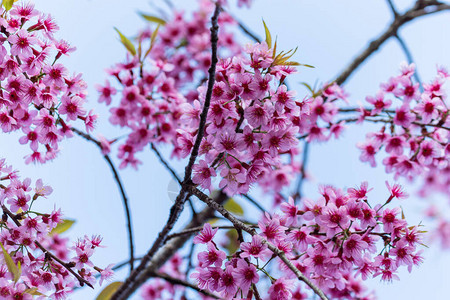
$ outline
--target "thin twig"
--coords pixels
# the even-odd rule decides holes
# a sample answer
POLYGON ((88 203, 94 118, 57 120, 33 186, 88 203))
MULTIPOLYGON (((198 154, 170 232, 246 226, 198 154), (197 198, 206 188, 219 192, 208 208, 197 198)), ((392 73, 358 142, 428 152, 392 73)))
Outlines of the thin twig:
MULTIPOLYGON (((398 32, 396 32, 394 36, 399 43, 400 47, 401 47, 406 57, 409 64, 413 63, 414 61, 410 52, 404 40, 400 37, 398 32)), ((392 13, 394 17, 394 19, 398 17, 399 14, 392 0, 387 0, 387 3, 390 8, 392 13)), ((414 75, 414 77, 419 84, 421 92, 422 90, 423 92, 423 87, 416 68, 414 75)))
MULTIPOLYGON (((400 37, 398 33, 395 36, 395 37, 403 51, 407 59, 408 63, 409 64, 415 63, 414 62, 414 61, 411 53, 404 40, 400 37)), ((418 73, 417 66, 416 67, 415 71, 413 75, 417 83, 419 83, 419 88, 422 93, 423 91, 423 86, 422 82, 418 73)))
POLYGON ((160 161, 171 174, 174 179, 180 184, 182 183, 180 178, 178 176, 174 170, 162 156, 160 152, 158 150, 154 145, 153 143, 150 143, 150 146, 153 151, 156 155, 160 161))
MULTIPOLYGON (((182 184, 181 180, 174 170, 164 158, 160 152, 158 150, 153 143, 149 143, 151 148, 159 159, 160 161, 166 169, 170 172, 172 176, 178 183, 180 185, 182 184)), ((194 217, 197 213, 193 204, 190 198, 187 199, 189 200, 187 200, 189 204, 194 217)))
POLYGON ((196 245, 195 243, 192 243, 190 247, 190 249, 188 255, 188 262, 187 267, 185 273, 185 278, 189 278, 189 274, 191 270, 193 267, 193 258, 196 245))
POLYGON ((399 15, 392 0, 387 0, 387 3, 390 8, 392 13, 393 13, 394 18, 395 18, 399 15))
POLYGON ((255 200, 247 194, 243 194, 242 197, 246 198, 248 201, 258 208, 261 212, 265 213, 267 210, 263 207, 255 200))
POLYGON ((233 19, 237 22, 238 26, 242 31, 242 32, 250 38, 257 43, 261 43, 261 38, 256 34, 249 29, 244 23, 240 21, 235 17, 233 15, 233 19))
MULTIPOLYGON (((125 189, 119 174, 114 164, 108 154, 102 156, 110 167, 114 177, 114 179, 120 191, 125 212, 127 223, 127 227, 129 250, 129 255, 130 257, 129 262, 130 268, 130 272, 134 269, 134 239, 132 229, 132 221, 131 212, 129 208, 129 201, 126 194, 125 189)), ((96 144, 101 150, 102 148, 101 143, 90 135, 83 132, 77 129, 72 127, 71 130, 75 133, 83 138, 96 144)))

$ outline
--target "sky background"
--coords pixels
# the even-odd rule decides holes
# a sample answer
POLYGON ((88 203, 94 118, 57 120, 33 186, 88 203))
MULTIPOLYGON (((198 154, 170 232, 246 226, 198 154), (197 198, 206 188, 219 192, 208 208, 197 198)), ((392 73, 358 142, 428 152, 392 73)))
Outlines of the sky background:
MULTIPOLYGON (((278 37, 279 50, 299 47, 294 60, 313 65, 315 69, 302 69, 290 83, 301 98, 307 92, 298 82, 321 83, 332 80, 367 43, 382 32, 393 18, 385 1, 373 0, 321 1, 256 0, 251 9, 232 9, 232 13, 263 37, 262 17, 266 22, 273 35, 278 37)), ((42 166, 25 165, 23 157, 29 153, 29 148, 19 145, 16 134, 4 135, 0 136, 2 154, 24 177, 41 178, 54 189, 53 195, 40 203, 42 210, 51 208, 56 204, 69 217, 78 221, 67 233, 73 240, 82 235, 101 234, 107 248, 98 250, 94 259, 96 265, 103 266, 125 260, 129 254, 122 202, 109 168, 95 145, 76 137, 63 141, 60 155, 56 160, 42 166)), ((89 86, 88 107, 94 108, 100 116, 96 132, 111 138, 120 135, 107 121, 109 114, 103 105, 97 104, 97 93, 94 88, 95 84, 103 83, 106 77, 104 69, 124 59, 125 51, 112 27, 117 26, 126 36, 132 36, 145 24, 136 13, 142 11, 155 14, 155 7, 167 8, 162 1, 122 0, 47 0, 35 2, 40 11, 51 13, 61 27, 57 37, 67 40, 78 49, 63 61, 69 70, 83 73, 89 86)), ((384 199, 387 192, 384 181, 393 177, 385 175, 383 168, 373 168, 360 162, 356 142, 364 140, 364 133, 371 128, 351 126, 346 132, 343 139, 311 147, 308 167, 313 179, 304 185, 308 196, 315 197, 318 184, 333 184, 341 188, 356 186, 366 179, 374 189, 370 194, 374 198, 384 199)), ((151 152, 147 151, 138 155, 144 163, 137 172, 127 168, 120 172, 131 203, 137 255, 145 253, 166 221, 171 202, 167 187, 172 179, 151 152)), ((400 283, 384 284, 375 279, 368 284, 376 290, 379 299, 441 299, 450 292, 450 253, 432 248, 425 251, 426 262, 410 274, 402 271, 400 283)), ((410 48, 422 80, 427 83, 434 75, 437 63, 450 68, 450 13, 446 12, 419 19, 403 27, 400 33, 410 48)), ((375 94, 380 84, 396 73, 405 56, 395 39, 391 39, 356 72, 345 85, 353 106, 364 101, 365 96, 375 94)), ((417 223, 423 220, 420 214, 426 201, 447 202, 441 197, 430 197, 424 201, 413 196, 401 204, 410 222, 417 223)), ((72 295, 71 299, 91 299, 99 292, 85 289, 72 295)), ((195 4, 195 0, 174 0, 175 7, 190 10, 195 4)), ((396 4, 400 11, 411 6, 413 1, 396 0, 396 4)), ((188 217, 188 213, 180 219, 177 229, 181 227, 188 217)), ((116 279, 120 281, 126 273, 127 269, 117 274, 116 279)), ((180 162, 171 162, 181 171, 184 164, 180 162)), ((268 208, 268 202, 258 198, 268 208)), ((412 184, 410 194, 415 190, 412 184)))

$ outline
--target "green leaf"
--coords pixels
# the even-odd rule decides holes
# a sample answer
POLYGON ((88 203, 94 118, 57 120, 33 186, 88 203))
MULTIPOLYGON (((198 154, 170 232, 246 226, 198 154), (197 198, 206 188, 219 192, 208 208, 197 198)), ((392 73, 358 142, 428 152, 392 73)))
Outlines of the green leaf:
POLYGON ((114 293, 122 284, 122 282, 118 281, 114 282, 113 282, 104 288, 97 297, 96 300, 109 300, 114 293))
POLYGON ((298 65, 310 68, 316 68, 314 66, 307 64, 300 64, 298 65))
POLYGON ((18 271, 15 275, 14 273, 14 282, 18 283, 16 282, 18 281, 20 277, 22 272, 21 265, 20 261, 18 261, 18 265, 17 266, 18 271))
POLYGON ((161 25, 165 25, 167 22, 164 20, 158 17, 153 16, 145 14, 141 12, 139 13, 141 17, 150 22, 153 22, 161 25))
POLYGON ((158 25, 154 31, 152 33, 150 41, 150 46, 146 53, 145 52, 144 59, 149 54, 152 49, 154 45, 155 40, 157 36, 157 34, 161 25, 158 25))
POLYGON ((21 272, 14 262, 10 255, 5 249, 2 243, 0 241, 0 244, 3 254, 7 267, 9 271, 13 276, 15 283, 20 278, 21 272))
POLYGON ((119 35, 120 39, 121 42, 130 53, 134 56, 136 55, 136 51, 135 47, 131 41, 125 36, 115 27, 114 28, 119 35))
POLYGON ((23 292, 26 293, 27 293, 31 295, 40 296, 47 296, 39 292, 37 288, 35 287, 32 288, 27 289, 23 292))
POLYGON ((5 8, 6 11, 9 11, 12 7, 13 6, 14 2, 18 1, 16 0, 17 1, 11 0, 2 0, 2 4, 5 8))
POLYGON ((266 38, 266 42, 270 50, 272 47, 272 38, 269 30, 264 21, 263 19, 263 23, 265 31, 266 38))
POLYGON ((243 209, 234 199, 231 198, 225 203, 224 208, 226 209, 232 213, 242 216, 244 214, 244 210, 243 209))
POLYGON ((225 248, 227 249, 230 255, 231 255, 236 252, 239 248, 238 234, 236 230, 235 229, 231 229, 226 232, 226 236, 228 237, 229 242, 226 246, 225 248))
POLYGON ((216 224, 219 220, 218 218, 213 218, 208 221, 208 223, 212 225, 216 224))
POLYGON ((66 231, 72 227, 72 226, 75 222, 75 220, 68 219, 64 219, 62 223, 58 224, 50 233, 50 235, 59 234, 60 234, 66 231))
POLYGON ((313 94, 316 92, 314 90, 308 83, 304 82, 300 82, 300 84, 302 84, 304 86, 313 94))

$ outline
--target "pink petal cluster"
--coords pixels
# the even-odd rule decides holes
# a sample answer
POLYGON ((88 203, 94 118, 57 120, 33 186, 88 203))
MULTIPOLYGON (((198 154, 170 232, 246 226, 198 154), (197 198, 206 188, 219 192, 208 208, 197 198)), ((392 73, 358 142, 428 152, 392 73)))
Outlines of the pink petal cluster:
MULTIPOLYGON (((209 18, 214 8, 214 4, 210 1, 200 1, 200 7, 191 18, 181 12, 175 12, 173 19, 168 21, 166 25, 160 28, 155 41, 151 43, 152 30, 147 29, 139 33, 138 40, 143 50, 141 56, 128 57, 124 63, 119 63, 107 71, 116 84, 111 84, 109 80, 103 85, 96 86, 100 96, 99 101, 111 106, 109 122, 127 130, 127 139, 119 145, 119 157, 122 162, 120 168, 130 165, 136 168, 141 163, 135 154, 148 147, 149 141, 157 145, 162 143, 173 145, 173 157, 184 157, 189 153, 192 137, 185 139, 179 136, 178 131, 187 122, 190 129, 197 125, 197 119, 201 108, 198 100, 199 94, 192 85, 198 86, 204 84, 203 77, 211 64, 209 18)), ((232 33, 225 29, 236 22, 226 13, 222 13, 218 20, 221 28, 219 35, 219 47, 230 56, 241 52, 241 47, 236 43, 232 33)))
POLYGON ((29 178, 21 180, 17 172, 5 163, 5 159, 0 159, 0 203, 3 213, 3 217, 0 228, 0 241, 16 265, 21 264, 21 273, 19 278, 15 280, 13 274, 9 272, 4 254, 0 254, 0 298, 5 299, 32 299, 32 295, 38 293, 49 299, 64 299, 72 292, 73 288, 80 285, 79 280, 72 275, 66 268, 45 253, 38 245, 41 245, 51 253, 69 265, 71 269, 92 285, 96 283, 95 275, 101 274, 101 281, 110 278, 113 274, 110 266, 104 270, 94 266, 91 259, 92 255, 97 247, 99 247, 102 239, 98 236, 80 238, 71 248, 68 238, 63 238, 59 235, 51 232, 57 225, 63 221, 61 211, 56 209, 49 213, 39 213, 32 209, 33 204, 41 198, 50 195, 52 191, 51 187, 44 185, 41 180, 37 180, 34 186, 29 178), (8 212, 16 216, 14 222, 8 212))
POLYGON ((394 173, 396 177, 403 177, 412 179, 420 175, 424 183, 420 193, 425 196, 429 193, 439 191, 446 195, 450 194, 450 122, 447 96, 443 86, 448 81, 449 75, 443 69, 439 69, 436 77, 429 83, 423 85, 423 92, 421 92, 418 83, 413 83, 415 65, 402 65, 401 73, 397 76, 391 77, 387 83, 383 83, 375 98, 367 97, 367 101, 372 105, 368 108, 362 110, 361 121, 384 123, 378 131, 368 133, 366 141, 357 145, 361 150, 360 161, 369 162, 372 166, 376 166, 375 154, 385 152, 382 162, 387 173, 394 173))
POLYGON ((22 144, 28 144, 33 152, 25 158, 27 163, 34 162, 42 163, 53 159, 58 152, 58 146, 63 137, 71 137, 70 123, 78 119, 82 120, 88 130, 92 130, 96 117, 91 111, 89 115, 84 107, 86 95, 86 85, 79 74, 70 75, 68 70, 60 61, 61 55, 67 55, 75 49, 63 40, 57 40, 54 36, 58 29, 57 25, 50 15, 46 15, 35 10, 33 4, 16 4, 8 13, 2 8, 0 22, 0 81, 3 88, 0 92, 0 127, 2 132, 23 131, 23 136, 18 140, 22 144))
MULTIPOLYGON (((225 252, 219 249, 213 240, 204 240, 207 250, 198 254, 198 265, 195 272, 191 276, 195 278, 200 288, 217 293, 225 299, 239 298, 253 299, 254 290, 251 286, 258 283, 257 287, 260 293, 265 290, 263 282, 269 283, 268 293, 271 299, 292 299, 294 293, 299 293, 299 282, 291 270, 280 259, 272 257, 272 251, 267 248, 266 241, 270 242, 284 252, 288 258, 295 266, 332 299, 368 299, 369 294, 361 281, 374 277, 380 277, 382 281, 391 281, 397 279, 400 268, 405 267, 411 272, 412 268, 422 262, 421 251, 417 249, 422 244, 423 233, 418 226, 410 226, 404 218, 400 208, 396 207, 389 208, 392 199, 406 197, 398 185, 388 186, 390 194, 385 203, 372 206, 368 200, 369 185, 365 182, 359 187, 349 189, 345 192, 329 185, 320 189, 321 197, 317 202, 306 200, 298 207, 292 200, 282 204, 280 214, 265 215, 260 221, 258 234, 254 235, 249 242, 241 242, 236 252, 229 253, 225 261, 225 252), (272 261, 276 263, 280 270, 276 271, 269 267, 272 261)), ((204 231, 210 232, 210 225, 205 225, 204 231)), ((204 237, 204 232, 198 236, 204 237)))

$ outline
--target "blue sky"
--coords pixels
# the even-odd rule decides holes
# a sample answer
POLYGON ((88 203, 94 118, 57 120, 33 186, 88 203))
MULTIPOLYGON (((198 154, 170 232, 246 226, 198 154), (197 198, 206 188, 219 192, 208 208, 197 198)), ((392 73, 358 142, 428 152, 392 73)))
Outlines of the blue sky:
MULTIPOLYGON (((307 92, 298 82, 321 83, 332 80, 369 41, 384 30, 392 17, 385 1, 375 0, 359 1, 289 0, 255 0, 252 9, 232 10, 235 15, 261 36, 263 35, 262 18, 266 21, 273 35, 278 35, 279 48, 288 49, 299 47, 296 57, 297 61, 313 65, 315 69, 302 69, 291 84, 301 95, 307 92)), ((65 215, 78 221, 68 234, 74 238, 88 234, 101 234, 108 248, 99 250, 95 260, 100 266, 124 260, 128 254, 124 215, 120 198, 109 169, 95 146, 76 137, 65 141, 60 155, 55 161, 42 166, 24 165, 23 157, 30 150, 18 144, 16 134, 0 136, 4 157, 27 177, 42 178, 55 189, 47 203, 40 203, 43 209, 56 205, 63 208, 65 215)), ((35 2, 38 9, 53 14, 61 29, 58 36, 65 39, 79 49, 63 62, 72 71, 82 72, 89 87, 89 107, 95 109, 100 115, 98 131, 109 137, 118 136, 117 129, 107 123, 107 109, 96 103, 97 93, 92 87, 106 78, 104 69, 123 59, 125 52, 112 27, 117 26, 125 35, 132 36, 145 23, 137 16, 137 11, 155 12, 155 6, 164 7, 163 1, 120 0, 47 0, 35 2)), ((166 188, 171 180, 151 151, 139 155, 145 163, 138 172, 128 169, 121 172, 131 203, 136 239, 136 254, 145 253, 166 220, 171 203, 166 188)), ((363 139, 366 128, 352 127, 346 133, 342 141, 312 146, 309 165, 314 181, 305 185, 308 194, 314 195, 318 183, 333 184, 342 188, 354 186, 367 179, 374 188, 373 196, 382 198, 385 193, 384 181, 392 178, 385 175, 382 168, 374 169, 358 161, 359 152, 354 145, 363 139)), ((409 46, 423 81, 431 80, 437 63, 450 67, 450 12, 432 16, 422 18, 404 27, 400 33, 409 46)), ((369 285, 376 289, 380 299, 437 299, 450 291, 447 283, 450 254, 431 249, 426 251, 426 262, 411 274, 401 274, 401 281, 393 284, 380 284, 378 278, 369 285)), ((345 85, 353 105, 364 101, 365 96, 375 94, 380 83, 397 73, 398 65, 406 59, 397 42, 392 39, 366 62, 345 85)), ((425 201, 412 197, 402 203, 408 218, 417 223, 422 220, 420 213, 425 201)), ((73 295, 73 299, 93 298, 97 292, 85 290, 73 295)), ((191 8, 194 0, 173 0, 176 7, 191 8)), ((412 5, 413 1, 397 0, 397 7, 401 10, 412 5)), ((182 162, 173 162, 182 171, 182 162)), ((443 199, 435 197, 426 201, 443 199)), ((117 279, 125 274, 119 272, 117 279)))

